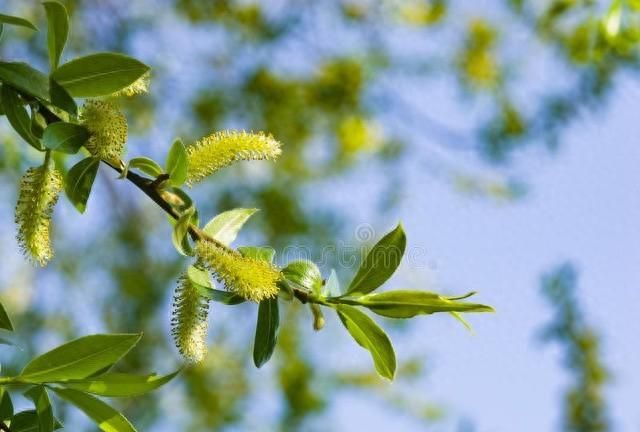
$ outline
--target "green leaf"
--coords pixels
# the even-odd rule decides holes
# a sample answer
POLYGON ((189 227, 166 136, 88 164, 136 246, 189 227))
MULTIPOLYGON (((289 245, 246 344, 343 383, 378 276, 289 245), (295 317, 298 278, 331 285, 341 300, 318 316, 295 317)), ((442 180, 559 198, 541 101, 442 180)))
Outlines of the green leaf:
POLYGON ((13 331, 14 329, 13 325, 2 303, 0 303, 0 329, 8 330, 9 331, 13 331))
POLYGON ((79 162, 70 169, 65 178, 65 191, 67 196, 71 202, 80 213, 84 213, 86 206, 100 163, 100 158, 89 157, 79 162))
POLYGON ((33 30, 38 31, 38 28, 34 24, 27 20, 19 17, 2 14, 0 14, 0 23, 13 25, 25 27, 33 30))
POLYGON ((35 137, 31 131, 31 120, 16 91, 8 85, 2 85, 0 92, 5 113, 9 122, 13 128, 25 141, 38 150, 42 150, 42 146, 37 137, 35 137))
POLYGON ((49 85, 50 93, 51 104, 56 107, 74 116, 77 115, 77 106, 74 100, 68 92, 54 80, 50 79, 49 85))
POLYGON ((147 157, 138 157, 132 158, 129 162, 129 169, 138 169, 143 172, 155 178, 159 176, 164 173, 162 167, 155 161, 147 157))
POLYGON ((69 29, 69 19, 66 9, 62 4, 55 1, 48 1, 43 3, 46 11, 48 26, 47 40, 51 70, 54 71, 58 66, 60 58, 68 37, 69 29))
POLYGON ((367 315, 354 307, 342 304, 337 306, 337 312, 344 326, 358 344, 370 352, 377 372, 381 376, 390 380, 393 380, 396 368, 396 359, 394 350, 390 340, 384 331, 367 315))
POLYGON ((245 257, 247 257, 266 261, 272 263, 276 253, 274 249, 270 247, 263 247, 247 246, 242 247, 238 247, 237 250, 245 257))
POLYGON ((14 409, 12 401, 9 393, 4 387, 0 387, 0 422, 4 422, 11 419, 13 415, 14 409))
POLYGON ((285 267, 282 270, 284 277, 300 286, 305 288, 318 295, 319 295, 322 289, 322 276, 319 269, 316 264, 308 260, 297 260, 291 262, 285 267))
POLYGON ((25 367, 21 373, 21 379, 31 382, 43 383, 71 379, 84 379, 111 366, 119 360, 138 343, 142 334, 98 334, 83 337, 67 343, 31 360, 25 367))
POLYGON ((118 53, 98 53, 73 60, 59 67, 51 76, 74 97, 89 97, 108 96, 130 85, 150 70, 148 66, 133 58, 118 53))
POLYGON ((440 312, 493 312, 492 308, 485 305, 465 302, 451 299, 432 292, 407 290, 397 290, 366 295, 357 299, 358 303, 368 308, 376 314, 392 318, 409 318, 423 314, 430 314, 440 312))
POLYGON ((47 101, 50 95, 49 84, 49 80, 48 76, 30 66, 29 64, 21 62, 4 62, 0 61, 0 81, 9 85, 22 93, 47 101))
POLYGON ((38 432, 52 432, 54 429, 54 419, 52 406, 46 389, 42 386, 35 386, 25 392, 25 396, 32 400, 35 406, 38 419, 38 432))
POLYGON ((400 223, 395 229, 383 237, 371 250, 361 264, 345 295, 351 295, 351 296, 368 293, 374 290, 386 282, 395 271, 400 263, 406 247, 406 236, 400 223))
POLYGON ((257 211, 257 209, 251 208, 237 208, 235 209, 223 212, 214 217, 211 221, 207 223, 203 229, 204 232, 225 245, 231 244, 236 238, 238 233, 247 220, 257 211))
POLYGON ((88 417, 92 419, 101 430, 107 432, 136 432, 136 430, 130 422, 119 412, 104 402, 95 397, 77 390, 70 389, 54 388, 55 393, 59 396, 72 404, 85 413, 88 417))
POLYGON ((259 368, 267 362, 271 358, 277 342, 279 322, 278 300, 277 297, 261 301, 259 305, 253 352, 253 356, 254 364, 259 368))
POLYGON ((341 296, 341 292, 340 285, 335 269, 332 269, 329 277, 326 281, 322 291, 322 295, 326 297, 337 297, 341 296))
POLYGON ((61 122, 56 122, 48 125, 43 134, 43 143, 46 148, 64 153, 71 154, 76 154, 89 137, 89 131, 83 126, 71 123, 61 122))
POLYGON ((176 139, 173 144, 168 154, 165 166, 166 168, 166 172, 170 175, 171 184, 178 187, 186 182, 188 165, 186 149, 183 143, 180 139, 176 139))
POLYGON ((147 393, 156 389, 167 383, 177 375, 180 371, 179 370, 167 375, 161 376, 155 374, 144 376, 116 373, 109 373, 102 375, 81 380, 71 380, 58 383, 67 388, 77 390, 100 396, 111 397, 124 397, 135 396, 147 393))
POLYGON ((190 207, 187 211, 183 212, 175 224, 172 233, 172 241, 175 248, 178 252, 184 256, 189 256, 193 255, 193 251, 187 237, 189 232, 189 228, 191 224, 195 211, 195 207, 190 207))
MULTIPOLYGON (((38 413, 34 410, 28 410, 17 413, 11 420, 11 432, 39 432, 39 418, 38 413)), ((53 429, 56 430, 60 429, 63 427, 59 420, 54 418, 54 425, 53 429)))

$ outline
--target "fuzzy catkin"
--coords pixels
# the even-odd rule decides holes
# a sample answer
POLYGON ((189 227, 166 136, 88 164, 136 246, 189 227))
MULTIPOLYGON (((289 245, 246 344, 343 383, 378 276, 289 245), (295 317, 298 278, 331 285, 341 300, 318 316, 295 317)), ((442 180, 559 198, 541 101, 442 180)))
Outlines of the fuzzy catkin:
POLYGON ((80 123, 88 129, 90 136, 85 145, 87 149, 92 155, 104 160, 113 162, 117 162, 123 154, 127 136, 128 128, 125 116, 115 104, 110 102, 99 100, 88 100, 84 105, 80 113, 80 123))
POLYGON ((40 167, 28 169, 21 179, 19 194, 15 210, 15 221, 18 227, 17 239, 22 252, 32 261, 44 267, 54 254, 51 244, 50 231, 52 212, 63 186, 63 177, 56 169, 46 164, 40 167))
POLYGON ((201 240, 196 243, 196 255, 200 261, 213 275, 219 282, 225 285, 226 289, 235 293, 248 300, 259 302, 266 299, 275 297, 278 293, 279 289, 276 284, 282 275, 273 265, 266 261, 240 255, 227 250, 208 240, 201 240))
POLYGON ((207 321, 209 309, 208 299, 204 298, 198 291, 198 287, 194 285, 186 274, 182 274, 179 278, 175 292, 172 310, 171 327, 171 333, 174 339, 175 344, 179 351, 187 361, 194 363, 200 362, 206 354, 207 350, 206 339, 208 331, 208 323, 207 321))
POLYGON ((186 183, 191 185, 201 180, 236 161, 245 160, 275 160, 281 153, 281 144, 270 135, 262 133, 250 133, 242 131, 221 131, 208 136, 187 147, 188 171, 186 183))

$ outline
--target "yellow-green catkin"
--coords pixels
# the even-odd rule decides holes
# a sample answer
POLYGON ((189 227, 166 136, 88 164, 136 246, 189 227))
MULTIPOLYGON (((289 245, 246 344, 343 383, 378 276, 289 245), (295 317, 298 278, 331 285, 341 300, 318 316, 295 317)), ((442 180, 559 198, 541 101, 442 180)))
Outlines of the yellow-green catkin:
POLYGON ((111 162, 117 162, 123 154, 128 131, 126 118, 117 105, 111 102, 99 100, 88 100, 84 105, 80 113, 80 122, 90 131, 90 137, 84 145, 92 155, 111 162))
POLYGON ((148 93, 149 89, 150 81, 150 72, 147 72, 134 82, 128 86, 112 94, 113 97, 131 97, 143 94, 148 93))
POLYGON ((237 253, 228 250, 208 240, 201 240, 196 243, 196 254, 200 261, 213 275, 219 282, 224 284, 227 289, 248 300, 259 302, 266 299, 275 297, 279 290, 276 284, 281 275, 278 269, 268 262, 250 257, 245 257, 237 253))
POLYGON ((41 266, 45 266, 54 255, 51 243, 51 222, 52 212, 63 186, 63 177, 53 166, 46 164, 37 168, 29 168, 21 179, 19 194, 15 212, 15 221, 18 226, 18 232, 17 237, 19 245, 25 255, 31 260, 41 266))
POLYGON ((172 311, 171 326, 171 333, 174 339, 175 345, 187 361, 195 363, 200 362, 206 354, 207 350, 206 337, 207 339, 208 325, 207 319, 208 317, 209 307, 208 300, 201 295, 197 286, 192 283, 186 274, 182 274, 179 278, 175 292, 172 311))
POLYGON ((242 131, 221 131, 208 136, 187 147, 188 167, 187 184, 192 184, 199 181, 236 161, 245 160, 275 160, 281 153, 281 144, 270 135, 262 133, 250 133, 242 131))

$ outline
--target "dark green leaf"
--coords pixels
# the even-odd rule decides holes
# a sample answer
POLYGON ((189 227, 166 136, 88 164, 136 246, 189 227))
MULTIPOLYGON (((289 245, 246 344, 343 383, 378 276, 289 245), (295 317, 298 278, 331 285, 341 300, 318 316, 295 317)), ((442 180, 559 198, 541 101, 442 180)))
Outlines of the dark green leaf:
POLYGON ((54 71, 58 66, 60 58, 68 37, 69 29, 69 21, 66 9, 62 4, 55 1, 48 1, 43 3, 46 11, 48 26, 48 31, 47 38, 49 55, 51 70, 54 71))
POLYGON ((28 113, 18 95, 14 89, 7 85, 3 85, 0 90, 3 106, 5 110, 5 114, 10 123, 13 128, 25 141, 38 150, 42 150, 43 149, 37 137, 35 137, 31 131, 31 120, 28 113))
POLYGON ((85 413, 88 417, 92 419, 101 430, 107 432, 137 432, 133 426, 123 415, 107 404, 95 397, 80 391, 70 389, 54 388, 57 395, 69 402, 85 413))
POLYGON ((13 415, 14 410, 12 401, 9 393, 4 387, 0 387, 0 422, 4 422, 10 419, 13 415))
POLYGON ((63 122, 57 122, 48 125, 43 134, 43 143, 46 148, 64 153, 71 154, 76 154, 89 137, 89 131, 84 127, 76 124, 63 122))
POLYGON ((320 271, 315 263, 307 260, 297 260, 291 262, 281 270, 285 278, 308 290, 309 290, 318 295, 320 294, 322 287, 322 277, 320 271))
POLYGON ((187 158, 187 154, 184 145, 180 139, 176 139, 173 144, 168 154, 165 166, 166 170, 170 177, 171 183, 174 186, 180 186, 186 181, 188 165, 187 158))
POLYGON ((64 387, 106 397, 126 397, 140 395, 155 390, 168 382, 176 376, 181 371, 177 371, 164 376, 152 375, 143 376, 117 373, 109 373, 102 375, 81 380, 72 380, 58 383, 64 386, 64 387))
POLYGON ((410 318, 422 314, 430 314, 438 312, 493 312, 492 308, 486 305, 470 303, 456 300, 452 300, 433 292, 406 290, 395 290, 386 292, 369 294, 359 298, 357 301, 361 304, 377 314, 392 318, 410 318))
POLYGON ((68 113, 73 115, 77 115, 77 106, 74 100, 68 92, 54 80, 50 78, 50 97, 52 105, 68 113))
POLYGON ((384 331, 368 316, 354 307, 342 304, 337 306, 337 312, 343 324, 357 343, 370 352, 377 372, 381 376, 390 380, 393 380, 396 368, 396 359, 394 350, 390 340, 384 331))
POLYGON ((84 213, 86 206, 100 163, 100 158, 89 157, 79 162, 70 169, 65 178, 65 191, 67 196, 71 202, 80 213, 84 213))
POLYGON ((0 329, 8 330, 9 331, 13 331, 14 329, 11 321, 2 303, 0 303, 0 329))
POLYGON ((0 14, 0 23, 13 25, 25 27, 33 30, 38 31, 37 27, 29 21, 23 18, 2 14, 0 14))
POLYGON ((137 157, 129 160, 129 169, 138 169, 143 172, 155 178, 159 176, 164 172, 162 168, 158 163, 151 159, 146 157, 137 157))
POLYGON ((62 65, 51 76, 74 97, 89 97, 108 96, 130 85, 143 76, 149 70, 148 66, 133 58, 121 54, 111 53, 99 53, 79 58, 62 65))
POLYGON ((266 261, 272 263, 276 253, 274 249, 270 247, 263 247, 246 246, 242 247, 238 247, 237 249, 242 255, 246 257, 253 258, 266 261))
POLYGON ((238 208, 223 212, 214 217, 211 221, 207 223, 203 229, 203 231, 223 244, 228 245, 234 241, 238 233, 247 220, 257 211, 257 209, 249 208, 238 208))
POLYGON ((46 75, 27 64, 22 62, 0 62, 0 81, 7 84, 16 89, 20 92, 46 101, 49 100, 50 91, 49 88, 49 79, 46 75))
POLYGON ((39 428, 39 419, 37 414, 35 410, 28 410, 17 413, 11 420, 11 432, 38 432, 39 428))
POLYGON ((36 413, 38 418, 38 432, 52 432, 54 429, 54 422, 53 411, 47 391, 43 386, 35 386, 25 392, 25 396, 32 400, 36 409, 36 413))
POLYGON ((259 368, 267 362, 271 357, 275 348, 277 341, 279 322, 278 299, 272 298, 260 302, 259 306, 255 337, 254 343, 253 356, 254 364, 259 368))
POLYGON ((351 296, 368 293, 376 289, 389 279, 400 263, 406 247, 406 236, 400 223, 395 229, 383 237, 371 250, 361 264, 345 295, 351 295, 351 296))
POLYGON ((31 360, 23 370, 20 377, 26 381, 41 383, 72 379, 84 379, 111 366, 119 360, 131 349, 136 345, 141 338, 141 334, 98 334, 80 338, 65 344, 31 360))

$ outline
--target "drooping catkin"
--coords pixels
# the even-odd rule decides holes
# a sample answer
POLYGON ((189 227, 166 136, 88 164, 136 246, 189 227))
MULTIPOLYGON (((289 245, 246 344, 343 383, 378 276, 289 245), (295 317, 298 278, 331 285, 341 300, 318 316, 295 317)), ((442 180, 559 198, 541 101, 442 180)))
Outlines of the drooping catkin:
POLYGON ((281 144, 270 135, 262 133, 250 133, 242 131, 221 131, 208 136, 187 147, 188 169, 187 184, 191 185, 201 180, 236 161, 245 160, 275 160, 281 153, 281 144))
POLYGON ((130 97, 142 94, 148 93, 149 89, 150 81, 150 72, 147 72, 134 82, 128 86, 118 91, 110 96, 117 97, 130 97))
POLYGON ((52 212, 63 186, 63 177, 54 167, 48 164, 42 166, 28 169, 21 179, 19 194, 15 210, 15 221, 18 226, 17 240, 24 254, 32 261, 44 267, 54 255, 51 244, 50 231, 52 212))
POLYGON ((198 287, 192 283, 187 274, 182 274, 178 280, 173 302, 171 324, 171 332, 176 346, 187 361, 195 363, 200 362, 206 354, 207 350, 206 340, 208 329, 208 324, 207 320, 208 316, 209 308, 208 300, 200 294, 198 287))
POLYGON ((219 282, 225 285, 226 289, 235 293, 248 300, 259 302, 266 299, 275 297, 278 293, 279 289, 276 284, 282 275, 273 265, 266 261, 240 255, 227 250, 208 240, 201 240, 196 243, 196 255, 200 261, 213 275, 219 282))
POLYGON ((122 156, 127 138, 127 134, 128 128, 126 118, 115 103, 99 100, 88 100, 81 109, 80 114, 80 123, 89 130, 90 136, 85 145, 87 149, 92 155, 108 161, 117 162, 122 156))

